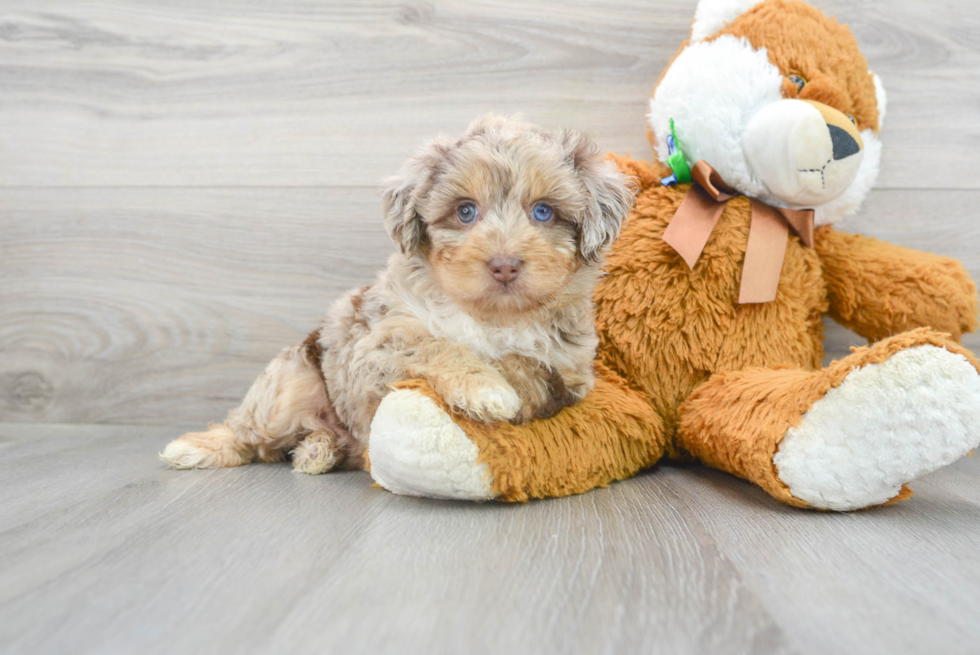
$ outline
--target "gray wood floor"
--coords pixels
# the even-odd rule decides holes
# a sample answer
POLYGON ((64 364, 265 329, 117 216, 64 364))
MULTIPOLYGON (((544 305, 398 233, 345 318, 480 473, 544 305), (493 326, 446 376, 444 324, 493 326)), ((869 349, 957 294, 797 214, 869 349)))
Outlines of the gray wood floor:
MULTIPOLYGON (((154 455, 181 428, 221 417, 279 348, 302 339, 339 292, 370 281, 392 248, 381 227, 377 187, 425 137, 461 129, 483 111, 522 112, 533 121, 586 128, 604 150, 648 158, 642 118, 651 86, 688 31, 696 0, 376 0, 146 0, 0 0, 0 653, 266 652, 479 653, 980 653, 980 459, 965 459, 916 483, 912 502, 849 515, 802 512, 778 505, 756 489, 715 471, 667 466, 584 496, 513 506, 403 499, 374 488, 364 473, 303 477, 281 464, 202 472, 169 472, 154 455)), ((882 175, 860 215, 840 228, 959 258, 980 279, 980 7, 972 0, 816 0, 817 5, 850 25, 889 91, 882 175)), ((828 323, 828 358, 862 340, 828 323)), ((980 336, 967 335, 966 345, 980 351, 980 336)))
POLYGON ((352 472, 313 477, 293 473, 287 464, 257 465, 230 470, 173 472, 152 458, 178 428, 0 425, 0 650, 6 653, 213 653, 270 652, 323 653, 855 653, 976 654, 980 640, 980 458, 968 458, 917 483, 915 499, 897 506, 850 514, 802 512, 778 504, 755 487, 706 469, 663 466, 633 479, 582 496, 517 505, 459 503, 398 497, 372 486, 367 474, 352 472))

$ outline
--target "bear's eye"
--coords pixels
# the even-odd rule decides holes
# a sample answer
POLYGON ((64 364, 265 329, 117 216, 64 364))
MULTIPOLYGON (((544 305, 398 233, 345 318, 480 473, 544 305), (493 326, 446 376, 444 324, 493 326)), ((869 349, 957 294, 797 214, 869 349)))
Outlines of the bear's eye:
POLYGON ((467 202, 460 205, 457 209, 457 216, 462 223, 470 223, 477 219, 478 213, 476 205, 471 202, 467 202))
POLYGON ((532 215, 534 219, 540 222, 546 222, 552 218, 553 210, 549 205, 542 203, 537 203, 532 210, 532 215))
POLYGON ((854 115, 847 115, 848 118, 856 127, 857 125, 856 119, 852 116, 854 115))
POLYGON ((801 76, 793 74, 788 77, 791 82, 797 86, 798 92, 801 92, 807 83, 807 81, 801 76))

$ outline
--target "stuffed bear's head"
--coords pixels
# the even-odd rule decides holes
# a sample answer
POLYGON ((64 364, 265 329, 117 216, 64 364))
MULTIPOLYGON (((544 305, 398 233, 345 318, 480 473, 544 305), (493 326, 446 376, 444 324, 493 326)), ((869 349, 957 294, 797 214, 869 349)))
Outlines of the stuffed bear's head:
POLYGON ((878 78, 871 72, 850 31, 808 4, 793 0, 701 0, 698 4, 691 36, 665 71, 652 95, 647 131, 660 161, 667 162, 671 118, 675 121, 677 139, 690 165, 704 159, 736 191, 774 206, 797 209, 815 208, 816 225, 828 224, 856 211, 877 177, 881 146, 877 137, 885 111, 885 92, 878 78))

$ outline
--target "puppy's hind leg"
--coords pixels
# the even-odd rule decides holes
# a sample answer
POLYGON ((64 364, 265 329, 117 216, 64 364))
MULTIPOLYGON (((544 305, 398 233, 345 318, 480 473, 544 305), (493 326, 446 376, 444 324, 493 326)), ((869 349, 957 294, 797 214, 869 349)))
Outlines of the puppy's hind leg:
POLYGON ((215 468, 239 466, 253 461, 270 462, 285 460, 286 453, 305 437, 318 435, 322 441, 320 470, 309 472, 324 472, 344 458, 325 418, 332 413, 318 363, 310 359, 308 345, 285 348, 255 381, 239 407, 230 411, 225 423, 209 425, 208 431, 185 434, 169 444, 160 455, 161 459, 177 468, 215 468))
POLYGON ((237 436, 230 424, 228 422, 219 424, 209 423, 207 432, 189 432, 170 442, 159 455, 160 459, 177 469, 233 467, 250 463, 254 456, 254 450, 237 436))

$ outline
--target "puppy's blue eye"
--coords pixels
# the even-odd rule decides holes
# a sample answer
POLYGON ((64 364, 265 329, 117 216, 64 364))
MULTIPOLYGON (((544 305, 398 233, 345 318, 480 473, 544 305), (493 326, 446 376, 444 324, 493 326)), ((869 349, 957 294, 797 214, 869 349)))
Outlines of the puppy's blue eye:
POLYGON ((541 222, 545 222, 551 219, 553 215, 553 211, 551 207, 543 203, 539 203, 532 209, 532 215, 534 219, 541 222))
POLYGON ((478 212, 474 203, 464 203, 457 208, 457 215, 460 221, 464 223, 471 223, 477 218, 478 212))

